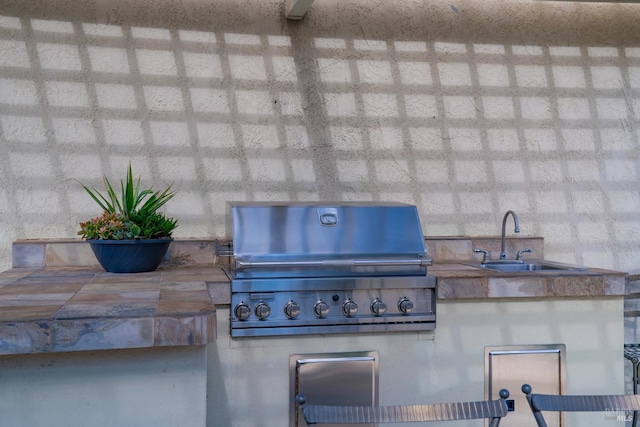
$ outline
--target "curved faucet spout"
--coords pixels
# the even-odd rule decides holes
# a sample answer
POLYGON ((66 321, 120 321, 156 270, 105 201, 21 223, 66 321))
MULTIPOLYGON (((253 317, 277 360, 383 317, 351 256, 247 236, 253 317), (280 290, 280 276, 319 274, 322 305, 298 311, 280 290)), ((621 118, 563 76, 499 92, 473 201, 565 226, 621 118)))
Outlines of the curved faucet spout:
POLYGON ((502 226, 501 245, 500 259, 506 259, 506 224, 508 216, 512 215, 514 222, 515 227, 514 230, 515 234, 520 232, 519 226, 519 222, 518 218, 516 214, 513 210, 508 210, 505 214, 503 218, 502 226))

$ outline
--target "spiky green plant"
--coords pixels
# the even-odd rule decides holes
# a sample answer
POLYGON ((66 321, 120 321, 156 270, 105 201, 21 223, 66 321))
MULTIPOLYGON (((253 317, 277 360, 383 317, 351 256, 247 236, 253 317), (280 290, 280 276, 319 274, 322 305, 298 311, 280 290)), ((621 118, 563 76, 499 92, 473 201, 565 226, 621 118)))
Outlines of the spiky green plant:
POLYGON ((102 216, 80 224, 81 228, 78 234, 87 239, 146 239, 170 237, 173 231, 177 226, 177 220, 166 217, 157 210, 174 197, 176 191, 171 191, 172 185, 169 185, 163 192, 155 192, 150 189, 140 190, 140 177, 134 181, 131 164, 129 163, 126 180, 121 180, 121 190, 119 198, 107 176, 102 176, 106 191, 106 195, 81 183, 80 184, 89 195, 104 211, 102 216))

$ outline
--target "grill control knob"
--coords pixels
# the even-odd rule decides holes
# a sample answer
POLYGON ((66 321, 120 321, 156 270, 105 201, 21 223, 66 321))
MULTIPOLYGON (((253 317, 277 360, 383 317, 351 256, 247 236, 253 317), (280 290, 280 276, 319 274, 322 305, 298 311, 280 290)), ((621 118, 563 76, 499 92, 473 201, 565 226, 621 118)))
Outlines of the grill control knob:
POLYGON ((383 315, 386 311, 386 305, 383 301, 378 298, 376 298, 371 304, 371 311, 374 315, 378 316, 383 315))
POLYGON ((244 320, 248 319, 251 313, 251 309, 250 308, 246 303, 242 302, 240 302, 235 306, 234 311, 236 318, 240 320, 244 320))
POLYGON ((319 318, 323 318, 327 316, 329 312, 330 308, 328 304, 326 302, 322 301, 318 301, 314 306, 314 311, 315 315, 319 318))
POLYGON ((299 304, 291 300, 285 305, 284 310, 285 314, 289 319, 293 319, 297 317, 300 313, 301 309, 299 304))
POLYGON ((263 320, 267 318, 270 314, 271 310, 268 304, 263 302, 259 302, 256 306, 254 310, 255 314, 258 319, 263 320))
POLYGON ((398 303, 398 309, 401 313, 406 314, 408 314, 412 312, 414 307, 413 302, 409 299, 405 297, 403 297, 398 303))
POLYGON ((358 306, 357 305, 353 300, 349 299, 347 299, 343 305, 342 310, 345 315, 345 316, 350 317, 355 316, 358 310, 358 306))

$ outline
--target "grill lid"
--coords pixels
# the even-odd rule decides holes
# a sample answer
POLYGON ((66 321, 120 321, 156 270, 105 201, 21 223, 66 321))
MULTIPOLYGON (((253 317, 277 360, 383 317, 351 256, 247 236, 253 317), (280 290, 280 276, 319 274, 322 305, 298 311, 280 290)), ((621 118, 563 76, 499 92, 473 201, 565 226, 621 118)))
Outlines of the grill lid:
POLYGON ((425 266, 430 264, 416 207, 408 204, 392 203, 334 203, 318 202, 306 203, 294 202, 276 203, 228 202, 228 230, 232 234, 235 277, 312 276, 329 276, 349 274, 426 274, 425 266))

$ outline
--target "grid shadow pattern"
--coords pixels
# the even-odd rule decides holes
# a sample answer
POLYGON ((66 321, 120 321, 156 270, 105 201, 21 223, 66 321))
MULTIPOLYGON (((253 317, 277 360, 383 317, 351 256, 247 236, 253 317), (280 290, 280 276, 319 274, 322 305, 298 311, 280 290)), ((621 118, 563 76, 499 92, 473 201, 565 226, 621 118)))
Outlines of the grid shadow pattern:
POLYGON ((428 235, 496 235, 503 212, 513 208, 521 218, 523 234, 544 236, 552 259, 627 270, 637 269, 640 196, 638 192, 638 120, 640 116, 640 46, 532 45, 318 36, 302 31, 291 31, 291 35, 102 24, 79 21, 0 16, 0 204, 5 246, 18 237, 74 237, 77 222, 99 213, 74 180, 100 187, 102 175, 121 177, 129 160, 145 182, 159 189, 172 181, 179 192, 166 211, 181 220, 176 236, 217 236, 223 233, 225 200, 394 200, 417 204, 428 235))

